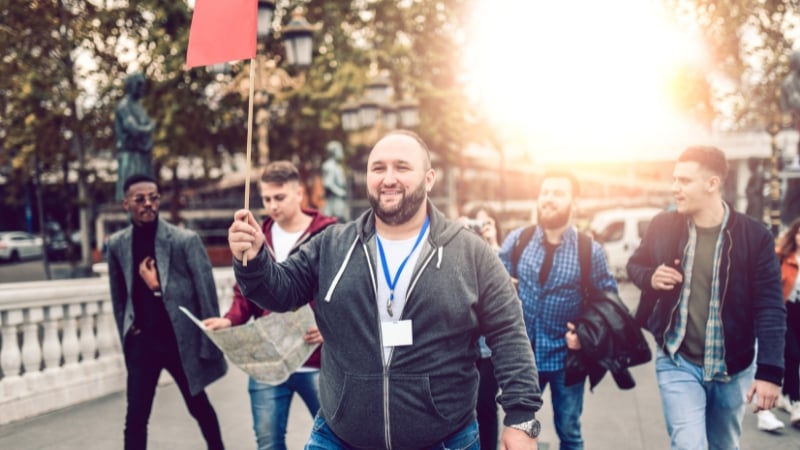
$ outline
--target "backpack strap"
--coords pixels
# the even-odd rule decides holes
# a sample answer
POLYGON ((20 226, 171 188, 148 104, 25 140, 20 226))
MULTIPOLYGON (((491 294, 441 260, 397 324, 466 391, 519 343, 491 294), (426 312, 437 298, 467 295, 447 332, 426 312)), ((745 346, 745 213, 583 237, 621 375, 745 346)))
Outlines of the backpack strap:
MULTIPOLYGON (((578 250, 579 264, 581 276, 581 284, 584 297, 589 293, 591 286, 591 267, 592 249, 591 245, 592 239, 586 234, 582 232, 578 232, 578 250)), ((511 256, 511 267, 512 271, 511 275, 514 279, 518 277, 517 270, 518 264, 522 253, 535 234, 537 225, 533 224, 523 229, 514 245, 511 256)))
POLYGON ((512 271, 511 276, 514 278, 518 278, 517 272, 517 268, 520 257, 525 248, 531 240, 536 231, 537 225, 533 224, 523 229, 513 247, 511 257, 511 269, 512 271))
POLYGON ((588 299, 591 288, 591 279, 592 239, 586 234, 582 232, 578 232, 578 254, 581 277, 581 285, 584 299, 588 299))

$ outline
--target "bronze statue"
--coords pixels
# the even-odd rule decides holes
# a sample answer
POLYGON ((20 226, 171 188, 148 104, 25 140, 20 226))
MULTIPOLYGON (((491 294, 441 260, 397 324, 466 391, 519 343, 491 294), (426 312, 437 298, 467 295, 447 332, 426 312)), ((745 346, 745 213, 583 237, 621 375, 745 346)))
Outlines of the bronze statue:
POLYGON ((130 175, 137 174, 155 175, 152 164, 152 150, 153 146, 152 135, 156 123, 146 114, 139 101, 144 93, 145 77, 140 73, 133 73, 126 77, 124 86, 126 95, 116 106, 114 127, 115 135, 115 143, 118 159, 118 165, 116 189, 117 200, 122 200, 124 196, 123 187, 124 182, 130 175))
POLYGON ((780 98, 781 108, 783 111, 790 112, 795 123, 800 119, 800 50, 795 50, 792 54, 790 60, 790 65, 791 71, 784 79, 781 85, 781 94, 780 98))
POLYGON ((762 168, 761 159, 754 157, 749 157, 747 163, 751 173, 745 189, 747 201, 746 214, 763 222, 764 220, 765 199, 764 190, 765 181, 762 168))
POLYGON ((328 157, 322 164, 322 182, 325 192, 326 201, 324 206, 323 213, 330 216, 337 217, 340 222, 350 221, 350 212, 346 201, 347 193, 347 182, 344 170, 341 163, 343 159, 343 147, 341 143, 337 141, 330 141, 326 146, 328 157))

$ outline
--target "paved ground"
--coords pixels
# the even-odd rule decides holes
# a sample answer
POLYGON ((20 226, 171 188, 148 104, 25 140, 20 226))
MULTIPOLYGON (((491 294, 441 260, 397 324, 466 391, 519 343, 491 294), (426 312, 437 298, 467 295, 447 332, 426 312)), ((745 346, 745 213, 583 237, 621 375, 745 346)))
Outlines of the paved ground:
MULTIPOLYGON (((665 450, 669 448, 662 416, 652 363, 632 369, 638 387, 628 391, 619 391, 609 376, 603 380, 593 393, 587 392, 583 420, 583 427, 587 448, 593 450, 665 450)), ((120 393, 31 419, 0 427, 0 449, 71 450, 120 450, 125 406, 124 395, 120 393)), ((205 448, 197 426, 188 414, 174 385, 159 387, 151 420, 149 441, 151 449, 192 450, 205 448)), ((234 450, 256 448, 252 435, 245 375, 232 366, 227 376, 210 387, 209 394, 218 414, 227 448, 234 450)), ((788 428, 779 433, 771 434, 756 430, 756 416, 749 409, 744 421, 742 450, 779 450, 800 449, 800 430, 788 428)), ((301 401, 295 400, 291 412, 287 445, 290 450, 301 449, 309 433, 311 418, 301 401)), ((546 393, 544 409, 539 413, 543 424, 540 449, 558 449, 549 404, 549 397, 546 393)), ((629 302, 639 294, 631 286, 624 285, 623 296, 629 302)), ((788 422, 787 413, 775 412, 779 419, 788 422)))

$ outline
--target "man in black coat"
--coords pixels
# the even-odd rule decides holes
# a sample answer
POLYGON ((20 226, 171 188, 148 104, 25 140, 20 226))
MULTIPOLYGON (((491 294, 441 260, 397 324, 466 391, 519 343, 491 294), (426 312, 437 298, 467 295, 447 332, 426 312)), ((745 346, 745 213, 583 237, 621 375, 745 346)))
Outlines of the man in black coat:
POLYGON ((653 219, 641 244, 629 261, 627 267, 630 278, 642 291, 636 318, 652 332, 657 343, 656 371, 667 428, 674 448, 739 448, 741 424, 747 403, 757 396, 756 411, 773 408, 779 395, 784 366, 783 353, 786 322, 779 267, 772 235, 764 225, 751 217, 736 212, 722 200, 722 189, 728 170, 725 154, 717 148, 697 146, 685 149, 674 168, 672 189, 677 210, 659 214, 653 219))

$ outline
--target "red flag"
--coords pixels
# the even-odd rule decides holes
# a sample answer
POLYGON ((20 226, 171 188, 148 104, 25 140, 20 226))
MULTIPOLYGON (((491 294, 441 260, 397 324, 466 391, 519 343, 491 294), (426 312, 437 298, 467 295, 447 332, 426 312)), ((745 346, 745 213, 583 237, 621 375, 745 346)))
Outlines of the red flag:
POLYGON ((187 53, 186 68, 238 60, 254 58, 256 54, 257 0, 196 0, 190 31, 187 53))

